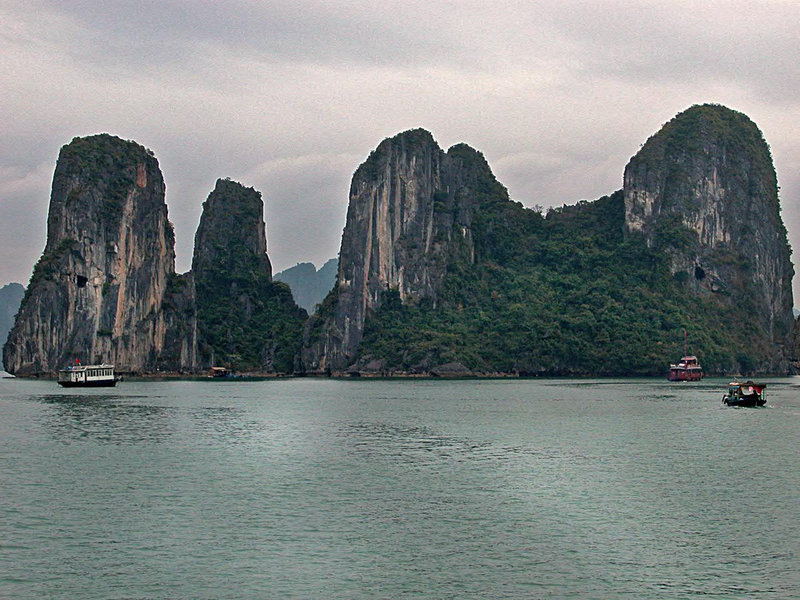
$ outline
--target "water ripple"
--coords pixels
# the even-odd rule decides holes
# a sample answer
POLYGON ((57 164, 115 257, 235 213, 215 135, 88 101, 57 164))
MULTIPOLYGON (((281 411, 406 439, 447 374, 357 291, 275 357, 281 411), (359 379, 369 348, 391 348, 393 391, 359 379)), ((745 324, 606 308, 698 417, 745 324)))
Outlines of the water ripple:
POLYGON ((224 385, 131 383, 109 392, 55 394, 41 381, 0 386, 0 597, 17 598, 593 598, 752 598, 756 600, 800 597, 800 475, 796 469, 800 407, 796 383, 770 382, 769 410, 720 410, 716 382, 674 388, 662 381, 352 382, 308 380, 224 385))

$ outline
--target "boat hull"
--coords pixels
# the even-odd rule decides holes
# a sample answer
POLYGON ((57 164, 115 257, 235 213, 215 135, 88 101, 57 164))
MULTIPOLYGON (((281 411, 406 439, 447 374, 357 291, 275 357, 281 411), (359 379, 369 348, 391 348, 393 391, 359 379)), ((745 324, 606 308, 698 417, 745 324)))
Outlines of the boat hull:
POLYGON ((58 371, 58 376, 57 383, 63 387, 112 387, 116 385, 117 377, 113 365, 103 363, 95 365, 83 365, 77 364, 58 371))
POLYGON ((59 385, 66 388, 81 387, 114 387, 116 384, 116 380, 104 380, 100 381, 77 382, 67 381, 58 381, 59 385))
POLYGON ((700 381, 703 377, 703 371, 696 369, 671 369, 669 373, 669 381, 700 381))
POLYGON ((723 404, 734 407, 760 407, 766 405, 766 400, 762 397, 746 397, 737 399, 733 399, 726 396, 723 399, 723 404))
POLYGON ((752 381, 734 382, 730 383, 727 393, 723 395, 722 403, 729 406, 738 407, 758 407, 766 405, 766 384, 757 383, 752 381))
POLYGON ((703 371, 695 355, 688 356, 683 356, 679 362, 670 365, 668 380, 673 381, 700 381, 703 377, 703 371))

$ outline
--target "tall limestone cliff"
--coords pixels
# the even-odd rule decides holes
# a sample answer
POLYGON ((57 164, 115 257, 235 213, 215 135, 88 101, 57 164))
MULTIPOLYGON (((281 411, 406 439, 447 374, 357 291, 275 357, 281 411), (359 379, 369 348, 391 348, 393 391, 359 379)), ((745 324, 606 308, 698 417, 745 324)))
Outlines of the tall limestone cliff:
POLYGON ((793 324, 791 283, 793 272, 785 227, 781 220, 776 177, 769 148, 757 126, 745 115, 719 105, 697 105, 678 115, 647 141, 626 167, 624 177, 625 223, 628 232, 641 232, 648 245, 667 254, 671 272, 692 294, 716 298, 722 303, 742 309, 756 325, 753 340, 762 350, 767 369, 780 372, 787 357, 785 349, 793 324))
POLYGON ((426 131, 409 131, 383 142, 354 174, 336 285, 308 324, 300 366, 307 372, 351 372, 355 374, 513 374, 562 375, 662 374, 680 355, 684 331, 709 373, 787 373, 792 315, 790 251, 779 211, 776 180, 768 147, 757 128, 745 116, 720 106, 699 106, 679 115, 646 143, 624 172, 624 189, 592 201, 550 210, 545 214, 511 201, 479 153, 460 144, 443 153, 426 131))
POLYGON ((464 144, 455 146, 445 153, 426 130, 409 130, 382 142, 354 174, 350 189, 348 210, 339 258, 339 269, 336 286, 309 325, 301 360, 303 370, 310 372, 342 371, 355 361, 367 314, 379 307, 384 292, 395 289, 403 302, 426 298, 436 301, 437 291, 450 261, 457 258, 470 262, 475 259, 471 225, 474 212, 485 196, 507 198, 507 192, 495 179, 482 155, 464 144))
POLYGON ((444 152, 426 130, 411 130, 384 141, 354 173, 335 286, 303 329, 306 312, 296 306, 287 285, 272 280, 260 192, 222 179, 206 201, 195 241, 192 272, 174 274, 173 235, 164 200, 164 185, 154 156, 141 146, 105 134, 76 140, 62 149, 53 180, 46 248, 34 272, 4 350, 4 368, 20 376, 50 373, 72 360, 114 362, 122 372, 162 370, 196 372, 215 364, 252 372, 357 372, 367 374, 660 374, 678 355, 684 330, 709 373, 787 373, 792 359, 792 268, 770 153, 758 128, 746 116, 720 106, 694 106, 665 125, 626 166, 623 189, 596 200, 541 212, 511 201, 480 153, 461 143, 444 152))
MULTIPOLYGON (((196 233, 191 278, 184 285, 194 285, 199 356, 198 360, 202 366, 220 365, 240 370, 267 372, 292 372, 294 365, 294 358, 299 349, 303 324, 308 315, 294 303, 289 287, 283 283, 272 281, 271 265, 268 256, 261 193, 235 182, 220 179, 204 204, 201 219, 196 233)), ((184 304, 190 309, 190 301, 184 300, 184 304)))
POLYGON ((157 161, 151 152, 138 144, 105 134, 76 139, 61 149, 54 175, 47 224, 47 242, 42 256, 35 267, 15 324, 4 347, 3 358, 6 370, 19 376, 52 372, 72 361, 114 363, 120 371, 139 372, 161 352, 164 336, 161 303, 167 283, 174 272, 174 233, 167 216, 164 182, 157 161))
POLYGON ((193 273, 189 272, 180 275, 176 274, 169 279, 162 305, 162 314, 165 330, 162 348, 150 370, 161 372, 192 374, 207 370, 208 365, 201 361, 199 347, 196 298, 193 273))

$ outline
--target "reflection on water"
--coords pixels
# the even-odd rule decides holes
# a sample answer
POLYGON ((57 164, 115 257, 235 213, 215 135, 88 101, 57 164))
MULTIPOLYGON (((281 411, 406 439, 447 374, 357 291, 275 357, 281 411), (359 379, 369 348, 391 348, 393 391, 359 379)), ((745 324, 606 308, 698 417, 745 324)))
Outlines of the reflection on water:
POLYGON ((221 443, 225 445, 246 444, 269 428, 265 424, 246 419, 244 410, 231 407, 180 407, 150 404, 147 397, 100 394, 87 395, 49 394, 40 397, 39 401, 51 409, 38 415, 42 429, 48 431, 58 443, 68 443, 87 440, 105 444, 143 444, 164 443, 175 437, 196 445, 221 443))
POLYGON ((444 462, 495 462, 500 463, 519 460, 523 457, 539 460, 563 460, 574 463, 590 460, 588 456, 579 452, 575 448, 536 447, 529 445, 508 445, 444 434, 426 426, 402 426, 390 423, 362 421, 341 426, 338 434, 354 452, 363 458, 395 460, 407 464, 433 464, 440 465, 444 462))
POLYGON ((162 443, 172 432, 169 408, 144 404, 132 404, 119 395, 78 395, 54 394, 41 397, 42 403, 46 404, 52 409, 40 414, 41 427, 50 433, 58 443, 67 443, 80 440, 90 440, 107 444, 162 443))
POLYGON ((355 450, 365 453, 400 456, 408 460, 422 459, 428 454, 433 454, 439 457, 465 455, 472 455, 481 449, 491 445, 487 442, 479 442, 438 433, 431 428, 423 426, 403 426, 387 423, 361 421, 356 423, 347 424, 341 432, 355 450))

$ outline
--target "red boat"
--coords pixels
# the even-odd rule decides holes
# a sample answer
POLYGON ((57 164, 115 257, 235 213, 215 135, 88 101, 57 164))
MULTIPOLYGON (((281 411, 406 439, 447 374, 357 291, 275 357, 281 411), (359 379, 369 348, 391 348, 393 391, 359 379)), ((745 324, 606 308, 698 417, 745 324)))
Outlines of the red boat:
POLYGON ((696 356, 685 356, 676 364, 670 364, 669 381, 696 381, 701 380, 703 376, 703 372, 696 356))
POLYGON ((670 367, 668 379, 671 381, 698 381, 702 379, 703 375, 702 369, 696 356, 692 355, 687 355, 686 347, 687 341, 687 333, 684 329, 683 356, 677 364, 670 364, 670 367))

